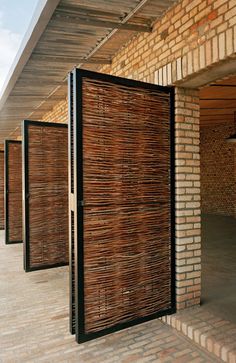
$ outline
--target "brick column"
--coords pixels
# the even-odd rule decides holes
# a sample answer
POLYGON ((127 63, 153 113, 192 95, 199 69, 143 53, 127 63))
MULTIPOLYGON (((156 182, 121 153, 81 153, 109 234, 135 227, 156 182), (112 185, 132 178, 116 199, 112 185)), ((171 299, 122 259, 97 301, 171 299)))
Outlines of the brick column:
POLYGON ((201 278, 201 235, 200 184, 200 158, 199 143, 200 139, 199 122, 199 100, 198 91, 194 89, 177 88, 176 87, 175 112, 176 134, 176 288, 177 310, 200 304, 201 278))

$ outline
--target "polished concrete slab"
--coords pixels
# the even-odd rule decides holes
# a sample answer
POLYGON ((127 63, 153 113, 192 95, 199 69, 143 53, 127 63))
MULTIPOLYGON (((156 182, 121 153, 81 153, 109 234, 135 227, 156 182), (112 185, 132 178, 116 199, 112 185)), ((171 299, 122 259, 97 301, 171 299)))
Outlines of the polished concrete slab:
POLYGON ((212 312, 221 317, 234 323, 236 323, 236 218, 212 215, 203 215, 202 218, 202 306, 212 312))
POLYGON ((74 337, 69 333, 68 310, 69 295, 68 290, 68 268, 64 267, 28 273, 23 272, 23 255, 22 244, 5 246, 3 240, 3 232, 1 232, 0 245, 0 363, 38 363, 42 362, 49 363, 116 363, 143 363, 147 362, 164 363, 214 363, 219 361, 216 357, 199 347, 184 336, 158 319, 110 335, 102 338, 79 345, 75 341, 74 337))

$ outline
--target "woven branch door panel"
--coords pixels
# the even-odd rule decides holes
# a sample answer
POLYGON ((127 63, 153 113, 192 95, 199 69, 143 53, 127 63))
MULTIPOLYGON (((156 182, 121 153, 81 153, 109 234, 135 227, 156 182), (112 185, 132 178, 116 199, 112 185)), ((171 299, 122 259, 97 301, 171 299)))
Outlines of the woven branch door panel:
POLYGON ((23 137, 23 176, 24 183, 23 188, 24 204, 23 202, 24 218, 24 266, 26 271, 29 271, 53 267, 62 266, 68 264, 69 255, 68 250, 69 246, 68 237, 68 138, 67 125, 63 124, 39 122, 33 121, 24 121, 22 133, 23 137))
POLYGON ((78 343, 163 315, 175 312, 174 270, 174 163, 173 146, 174 142, 173 97, 173 89, 161 87, 81 70, 75 70, 73 81, 73 119, 74 141, 74 214, 73 239, 75 244, 74 251, 74 274, 75 286, 74 295, 75 303, 74 316, 76 336, 78 343))
POLYGON ((0 151, 0 229, 4 229, 4 151, 0 151))
POLYGON ((5 162, 5 182, 4 180, 5 188, 5 243, 8 244, 14 243, 18 243, 22 242, 23 235, 22 228, 22 145, 21 141, 9 140, 5 140, 5 150, 4 154, 5 162))

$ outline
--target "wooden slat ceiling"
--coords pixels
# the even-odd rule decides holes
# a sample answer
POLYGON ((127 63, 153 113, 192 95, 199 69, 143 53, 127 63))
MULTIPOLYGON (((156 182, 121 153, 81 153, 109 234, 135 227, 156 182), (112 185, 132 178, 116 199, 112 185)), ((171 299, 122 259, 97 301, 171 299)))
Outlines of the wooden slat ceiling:
POLYGON ((200 118, 201 126, 209 126, 218 123, 224 123, 229 122, 234 120, 234 115, 236 112, 236 76, 216 82, 212 83, 211 85, 200 90, 200 118))
POLYGON ((151 25, 157 18, 161 17, 166 10, 174 4, 177 0, 60 0, 52 16, 35 47, 31 50, 31 54, 9 95, 0 112, 0 144, 18 126, 22 120, 31 118, 40 119, 44 113, 50 110, 55 103, 64 98, 67 92, 67 84, 66 80, 68 72, 75 66, 95 70, 103 63, 109 63, 116 52, 138 31, 151 31, 151 25))

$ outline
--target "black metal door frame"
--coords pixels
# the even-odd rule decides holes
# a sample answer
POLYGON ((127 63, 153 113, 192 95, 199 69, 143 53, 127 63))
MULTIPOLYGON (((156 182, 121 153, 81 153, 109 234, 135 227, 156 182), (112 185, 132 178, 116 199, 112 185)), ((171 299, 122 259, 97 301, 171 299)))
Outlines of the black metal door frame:
POLYGON ((69 291, 70 295, 69 308, 69 327, 71 334, 75 334, 75 289, 74 282, 75 284, 74 252, 74 179, 74 123, 73 119, 74 111, 74 90, 73 73, 71 72, 68 77, 68 115, 69 119, 68 122, 68 174, 69 212, 69 275, 69 291))
POLYGON ((23 171, 22 187, 23 193, 23 208, 22 212, 23 216, 23 236, 24 258, 24 268, 25 272, 29 272, 33 271, 46 269, 65 266, 69 263, 61 263, 50 265, 44 265, 35 267, 31 267, 30 260, 30 235, 29 212, 29 172, 28 174, 29 166, 28 143, 28 127, 32 125, 38 127, 59 127, 68 128, 67 124, 58 123, 52 122, 46 122, 38 121, 24 120, 22 123, 22 155, 23 171))
MULTIPOLYGON (((164 87, 155 85, 94 72, 85 70, 75 69, 69 76, 69 87, 70 85, 69 99, 71 96, 71 89, 73 89, 73 99, 70 106, 71 115, 70 122, 73 122, 74 138, 74 192, 73 196, 74 212, 74 246, 70 242, 70 250, 74 248, 75 268, 75 291, 73 291, 71 271, 70 269, 70 277, 71 295, 74 294, 75 300, 75 310, 70 305, 70 320, 71 318, 70 328, 74 318, 76 324, 75 329, 71 329, 71 332, 76 334, 76 342, 82 343, 122 329, 130 327, 165 315, 176 313, 175 269, 175 124, 174 101, 174 87, 164 87), (170 168, 171 216, 171 237, 171 308, 146 316, 112 326, 93 333, 85 333, 85 326, 84 283, 84 261, 83 230, 83 133, 82 84, 83 78, 89 78, 137 88, 156 90, 170 94, 170 168)), ((70 252, 70 266, 72 266, 73 255, 70 252)), ((72 304, 72 299, 69 303, 72 304)))
POLYGON ((9 178, 9 168, 8 164, 9 158, 9 144, 22 144, 22 142, 17 140, 5 140, 4 143, 4 214, 5 234, 5 244, 12 244, 21 243, 24 241, 22 240, 10 241, 9 238, 9 184, 8 186, 9 178))
MULTIPOLYGON (((3 153, 3 187, 4 187, 5 180, 4 182, 5 179, 4 176, 4 168, 5 170, 4 165, 4 150, 0 150, 0 153, 3 153)), ((5 228, 4 224, 2 229, 1 227, 1 230, 4 230, 5 228)), ((3 225, 5 222, 4 223, 5 220, 5 216, 3 219, 3 225)), ((3 191, 3 200, 4 198, 4 189, 3 191)), ((3 204, 3 207, 5 210, 4 206, 3 204)), ((3 212, 4 214, 4 211, 3 212)))

